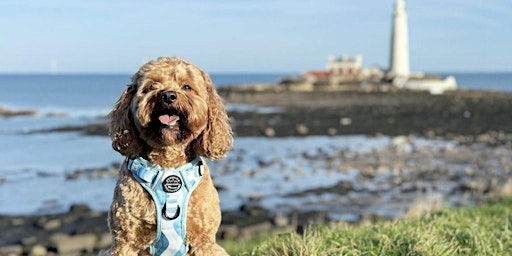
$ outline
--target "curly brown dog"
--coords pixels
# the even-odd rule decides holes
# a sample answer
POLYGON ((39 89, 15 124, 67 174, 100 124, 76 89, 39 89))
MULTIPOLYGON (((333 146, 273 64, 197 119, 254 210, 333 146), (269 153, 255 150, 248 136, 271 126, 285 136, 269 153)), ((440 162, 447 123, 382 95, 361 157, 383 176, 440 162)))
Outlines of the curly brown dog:
POLYGON ((109 254, 126 256, 137 255, 227 255, 224 249, 216 244, 216 233, 221 221, 221 214, 218 194, 214 186, 207 166, 202 163, 200 156, 215 160, 222 158, 232 146, 233 137, 225 108, 208 75, 199 68, 184 60, 177 58, 161 57, 142 66, 124 92, 109 115, 109 131, 113 148, 127 158, 122 165, 109 214, 109 226, 114 239, 109 254), (159 220, 170 220, 185 213, 183 225, 186 232, 183 239, 185 247, 184 251, 171 254, 154 248, 162 245, 180 247, 167 237, 156 245, 157 240, 165 236, 158 234, 157 229, 164 229, 159 220), (169 197, 181 189, 190 191, 188 204, 183 207, 175 206, 169 215, 169 197), (158 216, 161 210, 155 203, 155 197, 145 189, 159 183, 157 190, 166 192, 168 198, 163 201, 163 217, 158 216), (141 170, 142 166, 148 166, 162 171, 150 180, 144 179, 152 170, 141 170), (191 174, 196 180, 186 182, 186 174, 179 176, 185 166, 192 166, 191 174), (168 175, 169 170, 175 170, 176 175, 168 175), (196 182, 195 188, 190 185, 196 182))

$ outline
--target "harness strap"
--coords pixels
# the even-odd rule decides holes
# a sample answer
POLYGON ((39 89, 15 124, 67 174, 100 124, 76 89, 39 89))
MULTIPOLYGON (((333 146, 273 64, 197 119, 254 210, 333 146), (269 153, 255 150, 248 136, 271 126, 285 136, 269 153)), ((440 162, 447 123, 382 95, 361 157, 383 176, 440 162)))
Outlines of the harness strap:
POLYGON ((165 169, 159 166, 155 165, 140 157, 133 159, 128 159, 128 168, 135 178, 145 189, 151 196, 156 206, 157 229, 155 241, 149 249, 149 252, 153 255, 184 255, 188 250, 188 246, 186 242, 186 219, 188 202, 193 191, 199 183, 202 177, 204 167, 201 158, 197 157, 191 162, 178 168, 165 169))

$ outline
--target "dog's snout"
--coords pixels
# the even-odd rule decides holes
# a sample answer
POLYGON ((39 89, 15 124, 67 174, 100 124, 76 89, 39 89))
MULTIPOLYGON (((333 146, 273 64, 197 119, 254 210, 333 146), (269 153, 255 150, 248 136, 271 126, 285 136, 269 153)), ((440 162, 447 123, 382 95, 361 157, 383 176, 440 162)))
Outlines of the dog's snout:
POLYGON ((177 99, 177 94, 173 91, 166 91, 161 93, 161 98, 164 103, 170 104, 174 103, 177 99))

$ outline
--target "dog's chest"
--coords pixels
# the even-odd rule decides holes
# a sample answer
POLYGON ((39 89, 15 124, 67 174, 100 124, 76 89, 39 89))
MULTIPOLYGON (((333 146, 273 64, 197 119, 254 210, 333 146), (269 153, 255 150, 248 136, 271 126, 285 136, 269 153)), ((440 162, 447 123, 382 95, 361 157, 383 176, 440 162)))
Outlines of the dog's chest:
POLYGON ((191 162, 178 168, 165 169, 153 164, 142 158, 128 159, 128 169, 133 176, 150 195, 155 204, 157 224, 155 243, 148 249, 152 255, 183 255, 188 251, 188 247, 186 243, 186 221, 188 201, 194 190, 200 182, 203 174, 203 164, 201 158, 198 157, 191 162))

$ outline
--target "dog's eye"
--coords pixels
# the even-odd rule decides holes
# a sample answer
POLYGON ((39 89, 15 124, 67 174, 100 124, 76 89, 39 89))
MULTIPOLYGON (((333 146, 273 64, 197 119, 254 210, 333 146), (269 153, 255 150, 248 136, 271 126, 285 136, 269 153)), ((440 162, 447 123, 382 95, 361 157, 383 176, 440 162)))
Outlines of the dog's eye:
POLYGON ((151 91, 156 89, 156 84, 157 83, 153 82, 141 90, 143 94, 144 93, 145 94, 151 91))
POLYGON ((186 84, 182 86, 183 91, 184 90, 188 90, 187 91, 192 89, 190 85, 186 84))

